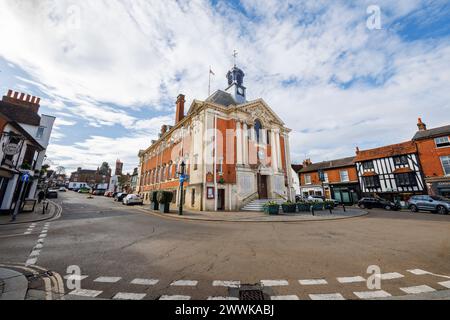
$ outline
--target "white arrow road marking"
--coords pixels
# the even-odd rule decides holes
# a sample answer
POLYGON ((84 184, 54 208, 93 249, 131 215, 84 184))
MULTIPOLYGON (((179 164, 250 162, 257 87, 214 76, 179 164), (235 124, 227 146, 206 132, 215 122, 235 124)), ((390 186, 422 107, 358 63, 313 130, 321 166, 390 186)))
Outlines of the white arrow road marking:
POLYGON ((121 277, 100 277, 96 279, 95 278, 94 282, 109 283, 116 283, 122 279, 121 277))
POLYGON ((339 293, 332 293, 330 294, 310 294, 309 296, 311 300, 345 300, 345 298, 339 293))
POLYGON ((355 276, 353 277, 341 277, 337 278, 338 282, 343 283, 350 283, 361 282, 365 282, 366 280, 366 279, 360 276, 355 276))
POLYGON ((113 298, 113 299, 118 300, 141 300, 145 298, 146 294, 130 293, 126 293, 118 292, 113 298))
POLYGON ((358 292, 354 292, 355 295, 361 299, 369 299, 384 298, 391 297, 392 295, 385 291, 381 290, 377 291, 372 291, 358 292))
POLYGON ((288 286, 289 284, 290 283, 286 280, 261 280, 261 285, 265 287, 278 286, 288 286))
POLYGON ((424 275, 431 274, 430 272, 420 269, 413 269, 409 270, 406 270, 409 272, 415 275, 424 275))
POLYGON ((26 266, 31 266, 36 264, 37 260, 37 258, 30 258, 32 259, 28 259, 26 262, 26 266))
POLYGON ((162 295, 159 300, 172 300, 179 301, 186 300, 190 300, 191 298, 190 296, 176 295, 169 296, 167 295, 162 295))
POLYGON ((414 294, 427 293, 436 291, 436 290, 426 285, 419 285, 421 286, 416 286, 401 288, 399 289, 408 294, 414 294))
POLYGON ((160 282, 158 281, 160 280, 152 279, 133 279, 135 280, 131 281, 131 284, 142 285, 153 286, 160 282))

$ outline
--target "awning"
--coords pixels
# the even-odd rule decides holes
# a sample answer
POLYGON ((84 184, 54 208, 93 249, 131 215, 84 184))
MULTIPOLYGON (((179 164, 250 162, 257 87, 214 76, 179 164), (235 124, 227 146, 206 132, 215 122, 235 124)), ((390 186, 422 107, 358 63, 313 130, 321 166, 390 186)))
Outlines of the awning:
POLYGON ((1 177, 5 178, 10 179, 14 176, 15 172, 14 171, 3 168, 0 168, 0 177, 1 177))
POLYGON ((367 172, 363 174, 363 177, 369 177, 378 176, 378 173, 374 172, 367 172))
POLYGON ((415 172, 412 169, 408 168, 398 168, 400 169, 396 169, 394 172, 394 174, 410 173, 415 172))

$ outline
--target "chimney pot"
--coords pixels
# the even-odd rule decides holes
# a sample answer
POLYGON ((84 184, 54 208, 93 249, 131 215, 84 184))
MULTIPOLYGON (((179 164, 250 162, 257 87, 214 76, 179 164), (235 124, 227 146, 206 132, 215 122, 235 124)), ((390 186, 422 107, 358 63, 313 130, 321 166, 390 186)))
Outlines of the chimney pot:
POLYGON ((27 102, 31 102, 31 97, 32 99, 31 95, 27 94, 26 96, 26 100, 27 102))
POLYGON ((41 99, 42 98, 37 98, 36 100, 36 104, 39 104, 41 99))
POLYGON ((421 118, 418 119, 418 124, 417 124, 419 131, 426 131, 427 129, 427 127, 425 123, 424 124, 421 118))
POLYGON ((13 93, 13 91, 12 90, 8 90, 7 97, 12 97, 13 93))
POLYGON ((177 124, 184 119, 184 117, 185 97, 183 94, 180 94, 177 99, 176 106, 176 117, 175 124, 177 124))
POLYGON ((19 100, 24 101, 25 99, 25 94, 24 93, 20 93, 20 97, 19 100))
POLYGON ((15 99, 19 99, 18 98, 19 93, 18 92, 14 92, 13 98, 15 99))

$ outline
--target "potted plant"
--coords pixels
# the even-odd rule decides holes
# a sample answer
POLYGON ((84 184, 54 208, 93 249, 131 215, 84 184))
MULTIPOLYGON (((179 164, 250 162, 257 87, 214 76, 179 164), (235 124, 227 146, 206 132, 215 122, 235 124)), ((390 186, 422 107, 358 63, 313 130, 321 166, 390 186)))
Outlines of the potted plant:
POLYGON ((153 191, 151 194, 151 209, 154 210, 159 210, 159 204, 157 198, 158 191, 157 193, 157 191, 153 191))
POLYGON ((31 170, 31 165, 26 162, 24 162, 21 166, 20 168, 23 170, 31 170))
POLYGON ((277 215, 279 214, 280 206, 278 203, 271 201, 273 202, 267 202, 264 206, 264 211, 266 214, 273 215, 277 215))
POLYGON ((288 201, 282 204, 282 209, 284 213, 296 213, 297 206, 296 204, 291 202, 292 201, 288 201))
POLYGON ((335 207, 335 203, 332 201, 325 201, 325 208, 327 209, 331 209, 332 211, 335 207))
POLYGON ((173 198, 173 193, 171 192, 163 191, 159 191, 157 194, 157 200, 159 204, 159 209, 161 213, 169 213, 170 211, 170 203, 172 202, 173 198))
POLYGON ((307 202, 303 201, 302 201, 298 203, 297 204, 297 205, 299 212, 309 212, 311 209, 311 204, 307 202))
POLYGON ((313 207, 315 211, 320 211, 324 210, 324 207, 325 203, 323 202, 314 202, 313 207))

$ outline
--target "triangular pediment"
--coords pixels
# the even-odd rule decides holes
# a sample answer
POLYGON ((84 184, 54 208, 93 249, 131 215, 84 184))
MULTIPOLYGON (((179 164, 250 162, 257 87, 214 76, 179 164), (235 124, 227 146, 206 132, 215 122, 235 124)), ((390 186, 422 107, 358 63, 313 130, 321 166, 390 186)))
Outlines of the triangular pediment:
POLYGON ((278 116, 267 104, 264 100, 260 99, 244 104, 237 106, 237 109, 245 112, 251 115, 252 119, 258 119, 262 122, 267 124, 270 123, 275 123, 281 126, 284 126, 284 123, 278 116))

